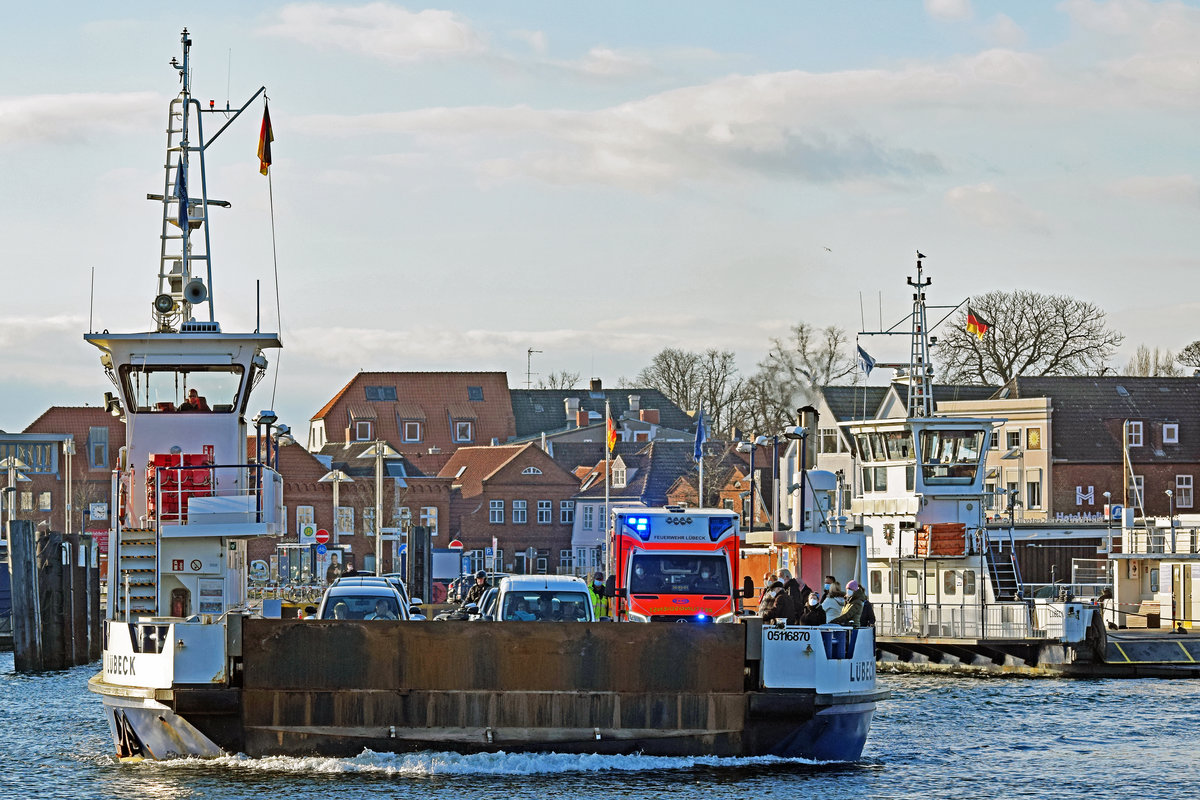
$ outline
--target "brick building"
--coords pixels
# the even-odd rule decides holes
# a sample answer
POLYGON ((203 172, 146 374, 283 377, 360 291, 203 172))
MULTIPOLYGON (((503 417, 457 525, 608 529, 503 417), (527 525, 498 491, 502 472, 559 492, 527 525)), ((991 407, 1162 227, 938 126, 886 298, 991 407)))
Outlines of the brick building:
POLYGON ((464 543, 464 555, 471 556, 473 569, 483 568, 485 552, 495 537, 500 552, 497 561, 503 572, 554 574, 570 563, 572 522, 574 518, 574 494, 579 488, 579 480, 533 443, 528 444, 459 448, 441 470, 438 477, 453 481, 454 497, 451 507, 450 529, 453 536, 464 543))

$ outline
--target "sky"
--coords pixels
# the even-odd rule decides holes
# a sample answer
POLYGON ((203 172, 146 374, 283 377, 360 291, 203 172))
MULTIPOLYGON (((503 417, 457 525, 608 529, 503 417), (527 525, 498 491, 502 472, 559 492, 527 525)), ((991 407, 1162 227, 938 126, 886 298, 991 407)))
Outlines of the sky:
MULTIPOLYGON (((513 388, 563 370, 611 385, 634 376, 662 347, 732 350, 746 374, 798 321, 855 331, 890 325, 908 314, 915 251, 925 253, 930 303, 953 306, 983 291, 1022 289, 1069 295, 1098 304, 1127 339, 1114 362, 1122 365, 1140 344, 1177 350, 1197 338, 1197 267, 1200 260, 1200 3, 1123 0, 754 2, 456 2, 429 6, 379 2, 211 2, 187 7, 156 2, 25 4, 0 30, 0 430, 20 431, 50 405, 100 404, 108 386, 86 330, 146 331, 156 287, 161 206, 144 197, 163 190, 166 107, 176 92, 180 30, 191 31, 194 94, 236 108, 265 85, 275 134, 270 180, 258 173, 259 100, 207 151, 208 195, 232 203, 211 213, 214 311, 224 330, 280 330, 284 344, 251 407, 272 408, 296 431, 359 370, 503 370, 513 388)), ((871 340, 880 361, 906 357, 906 342, 871 340)))

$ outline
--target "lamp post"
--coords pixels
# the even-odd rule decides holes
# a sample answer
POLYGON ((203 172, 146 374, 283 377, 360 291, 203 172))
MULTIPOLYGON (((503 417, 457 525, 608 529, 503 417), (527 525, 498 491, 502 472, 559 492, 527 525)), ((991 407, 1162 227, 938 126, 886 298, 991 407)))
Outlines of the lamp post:
POLYGON ((1112 552, 1112 528, 1111 524, 1112 520, 1111 491, 1106 491, 1102 493, 1105 500, 1106 532, 1107 551, 1110 555, 1112 552))
POLYGON ((360 454, 359 458, 375 457, 375 517, 374 521, 375 539, 376 575, 383 575, 382 534, 382 481, 383 461, 385 457, 396 457, 400 454, 385 442, 377 439, 367 450, 360 454))
POLYGON ((756 499, 755 453, 758 447, 767 443, 768 439, 764 436, 757 436, 748 441, 738 443, 737 448, 739 452, 750 453, 750 490, 749 495, 750 509, 748 519, 748 531, 752 531, 755 519, 756 499))
POLYGON ((65 497, 64 509, 65 513, 65 534, 71 534, 72 510, 72 485, 73 457, 76 452, 74 438, 70 437, 64 440, 62 444, 66 465, 66 475, 64 483, 65 497))
POLYGON ((30 479, 21 471, 29 469, 28 465, 14 456, 10 456, 0 461, 0 467, 7 471, 7 484, 4 490, 7 495, 8 521, 10 525, 13 520, 16 502, 17 484, 21 482, 30 482, 30 479))
POLYGON ((799 440, 800 444, 800 459, 799 463, 800 473, 800 481, 798 487, 800 494, 800 501, 799 520, 793 522, 793 530, 806 530, 806 480, 807 464, 806 443, 808 432, 806 427, 798 425, 785 428, 783 433, 786 439, 799 440))
POLYGON ((333 483, 333 516, 332 525, 334 542, 339 543, 338 523, 339 492, 340 483, 353 483, 353 479, 344 472, 340 470, 331 470, 318 480, 319 483, 333 483))
POLYGON ((1174 493, 1171 489, 1167 489, 1164 493, 1167 495, 1169 502, 1169 518, 1171 545, 1171 553, 1175 553, 1176 545, 1175 525, 1173 517, 1173 497, 1174 493))

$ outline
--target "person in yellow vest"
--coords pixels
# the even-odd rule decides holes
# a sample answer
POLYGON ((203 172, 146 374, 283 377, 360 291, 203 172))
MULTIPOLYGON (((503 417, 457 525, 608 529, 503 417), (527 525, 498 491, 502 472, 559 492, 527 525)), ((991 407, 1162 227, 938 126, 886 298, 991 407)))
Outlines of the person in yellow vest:
POLYGON ((592 605, 597 619, 609 616, 609 600, 604 594, 604 574, 598 571, 594 573, 592 581, 589 585, 589 591, 591 595, 592 605))

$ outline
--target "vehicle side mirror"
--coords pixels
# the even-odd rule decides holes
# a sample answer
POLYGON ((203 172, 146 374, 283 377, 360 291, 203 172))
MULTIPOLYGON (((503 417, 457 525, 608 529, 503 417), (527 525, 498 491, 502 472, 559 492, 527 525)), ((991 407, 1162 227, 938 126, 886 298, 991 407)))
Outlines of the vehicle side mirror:
POLYGON ((755 587, 752 578, 748 575, 744 576, 743 585, 743 591, 742 596, 747 599, 755 598, 755 587))
POLYGON ((473 602, 466 605, 465 610, 469 613, 473 614, 478 613, 479 609, 478 604, 473 602))
POLYGON ((605 586, 605 596, 611 598, 617 596, 616 589, 616 576, 612 574, 606 577, 605 586))
POLYGON ((414 604, 409 607, 409 613, 410 617, 415 616, 423 616, 423 612, 420 605, 414 604))
POLYGON ((424 604, 423 599, 419 597, 415 597, 410 599, 410 604, 413 606, 420 606, 424 604))

